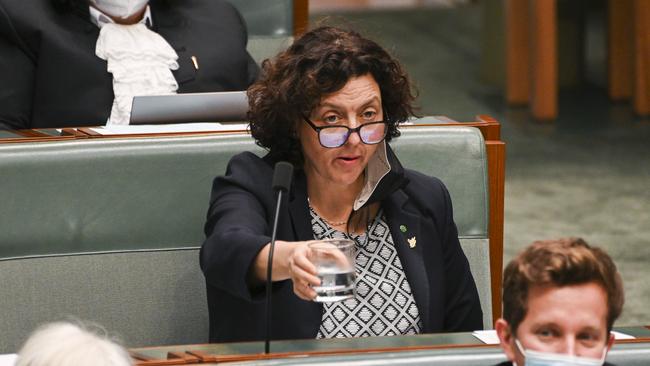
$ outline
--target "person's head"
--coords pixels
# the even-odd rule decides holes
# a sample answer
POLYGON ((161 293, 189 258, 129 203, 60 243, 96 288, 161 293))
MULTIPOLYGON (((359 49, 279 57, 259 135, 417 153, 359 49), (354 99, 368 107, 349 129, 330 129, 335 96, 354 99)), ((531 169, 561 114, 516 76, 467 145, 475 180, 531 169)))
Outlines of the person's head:
POLYGON ((504 272, 503 295, 503 318, 498 320, 495 326, 505 353, 516 365, 523 366, 526 354, 530 359, 535 352, 587 358, 594 360, 602 359, 613 343, 613 337, 610 333, 614 322, 622 312, 624 296, 621 278, 612 259, 601 249, 589 246, 584 240, 577 238, 560 239, 534 242, 508 264, 504 272))
POLYGON ((389 53, 376 43, 353 31, 330 27, 320 27, 303 34, 287 49, 274 58, 264 62, 259 80, 248 89, 250 109, 249 114, 251 132, 259 145, 268 149, 277 159, 287 160, 299 167, 318 167, 323 175, 341 175, 349 170, 349 177, 342 180, 349 181, 358 173, 358 166, 363 166, 378 147, 384 136, 387 141, 399 135, 397 125, 412 116, 414 98, 409 79, 399 63, 389 53), (331 129, 321 130, 320 135, 315 129, 326 126, 344 126, 357 129, 362 124, 385 120, 385 125, 379 124, 362 128, 359 134, 351 132, 347 139, 331 129), (341 164, 339 171, 328 171, 328 162, 337 159, 341 164))
POLYGON ((70 366, 83 365, 106 366, 132 366, 132 361, 126 350, 104 336, 88 330, 83 327, 67 322, 57 322, 44 325, 33 332, 19 351, 15 366, 70 366))

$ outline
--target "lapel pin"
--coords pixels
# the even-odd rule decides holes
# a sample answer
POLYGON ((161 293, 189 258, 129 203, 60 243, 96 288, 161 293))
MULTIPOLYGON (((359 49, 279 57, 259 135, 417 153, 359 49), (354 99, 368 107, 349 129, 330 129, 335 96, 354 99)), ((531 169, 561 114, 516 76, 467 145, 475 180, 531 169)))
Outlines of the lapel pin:
POLYGON ((409 244, 410 248, 415 248, 417 240, 416 241, 415 235, 414 237, 407 239, 407 240, 409 244))
POLYGON ((193 55, 192 57, 191 55, 191 60, 196 71, 197 70, 199 69, 198 61, 197 57, 193 55))
POLYGON ((404 225, 400 225, 400 227, 399 227, 401 232, 404 233, 407 231, 407 227, 404 225))

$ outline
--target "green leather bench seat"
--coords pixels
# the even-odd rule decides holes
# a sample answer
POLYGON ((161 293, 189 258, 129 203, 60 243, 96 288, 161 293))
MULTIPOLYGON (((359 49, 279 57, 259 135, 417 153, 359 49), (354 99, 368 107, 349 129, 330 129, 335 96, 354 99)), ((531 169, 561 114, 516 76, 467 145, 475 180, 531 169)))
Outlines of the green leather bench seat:
POLYGON ((208 331, 208 314, 204 278, 198 267, 198 248, 164 250, 148 250, 70 255, 42 256, 0 261, 0 276, 3 282, 0 299, 0 328, 2 332, 0 339, 0 353, 15 353, 31 331, 41 324, 56 320, 79 319, 96 323, 106 328, 111 336, 115 334, 128 346, 169 344, 206 343, 208 331))
MULTIPOLYGON (((3 218, 0 233, 0 258, 53 254, 119 250, 198 247, 203 239, 203 227, 213 177, 223 173, 230 157, 239 152, 247 150, 263 155, 264 151, 246 134, 93 140, 11 144, 0 145, 0 189, 4 194, 0 214, 3 218)), ((410 127, 392 144, 404 165, 441 178, 448 185, 454 204, 455 216, 460 238, 487 238, 487 179, 482 136, 476 129, 460 127, 410 127)))
POLYGON ((276 55, 281 51, 287 48, 293 41, 293 37, 289 36, 250 36, 248 40, 247 49, 255 61, 260 65, 265 59, 274 57, 276 55))
MULTIPOLYGON (((248 134, 85 140, 0 145, 0 191, 4 192, 0 212, 0 275, 4 283, 0 291, 0 330, 0 352, 13 352, 29 332, 42 322, 54 320, 70 315, 97 322, 121 335, 128 346, 199 343, 207 341, 207 315, 204 282, 198 263, 198 249, 204 239, 203 228, 213 177, 223 173, 230 156, 246 149, 264 154, 248 134)), ((393 145, 404 165, 441 178, 450 189, 462 245, 469 259, 479 290, 487 326, 491 326, 490 287, 487 233, 487 186, 485 154, 482 137, 478 129, 462 127, 418 127, 405 129, 393 145)))
POLYGON ((289 36, 293 35, 293 0, 229 0, 239 11, 242 15, 247 26, 248 33, 250 37, 261 36, 289 36))
POLYGON ((225 171, 226 164, 232 155, 244 150, 262 151, 248 135, 214 135, 214 136, 141 139, 112 139, 43 143, 9 144, 0 146, 0 188, 4 194, 0 215, 3 219, 0 234, 0 258, 20 256, 122 250, 188 247, 199 247, 204 238, 203 229, 213 177, 225 171))

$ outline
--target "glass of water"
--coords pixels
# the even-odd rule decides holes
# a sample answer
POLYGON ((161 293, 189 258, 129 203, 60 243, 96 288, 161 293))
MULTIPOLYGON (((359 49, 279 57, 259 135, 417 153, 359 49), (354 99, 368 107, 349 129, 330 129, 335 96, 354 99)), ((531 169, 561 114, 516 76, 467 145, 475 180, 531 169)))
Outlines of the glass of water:
POLYGON ((317 275, 321 281, 320 286, 311 287, 316 291, 317 295, 314 301, 319 302, 332 302, 339 301, 354 297, 355 291, 355 265, 356 249, 353 240, 345 239, 324 239, 308 243, 311 250, 311 259, 316 267, 317 275))

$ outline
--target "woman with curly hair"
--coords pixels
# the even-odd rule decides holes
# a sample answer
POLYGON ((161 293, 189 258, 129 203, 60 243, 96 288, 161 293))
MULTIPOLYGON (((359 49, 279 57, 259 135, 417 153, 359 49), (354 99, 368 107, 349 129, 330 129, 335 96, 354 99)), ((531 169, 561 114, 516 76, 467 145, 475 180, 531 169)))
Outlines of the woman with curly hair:
POLYGON ((460 248, 449 195, 441 181, 402 167, 387 142, 399 135, 398 125, 413 115, 414 98, 409 80, 401 65, 379 45, 355 32, 331 27, 320 27, 304 34, 285 51, 263 64, 260 79, 248 89, 250 129, 257 143, 269 151, 263 159, 247 151, 231 158, 225 175, 215 178, 205 230, 207 238, 201 249, 201 266, 206 278, 210 319, 210 341, 215 342, 263 339, 264 333, 264 284, 275 203, 271 183, 275 161, 286 160, 294 164, 296 171, 291 192, 280 214, 273 266, 272 338, 279 339, 377 336, 441 332, 466 331, 482 328, 482 315, 477 292, 466 258, 460 248), (313 301, 316 295, 313 286, 320 285, 307 243, 312 239, 347 238, 354 240, 357 251, 355 270, 357 276, 355 297, 343 301, 325 304, 313 301))

